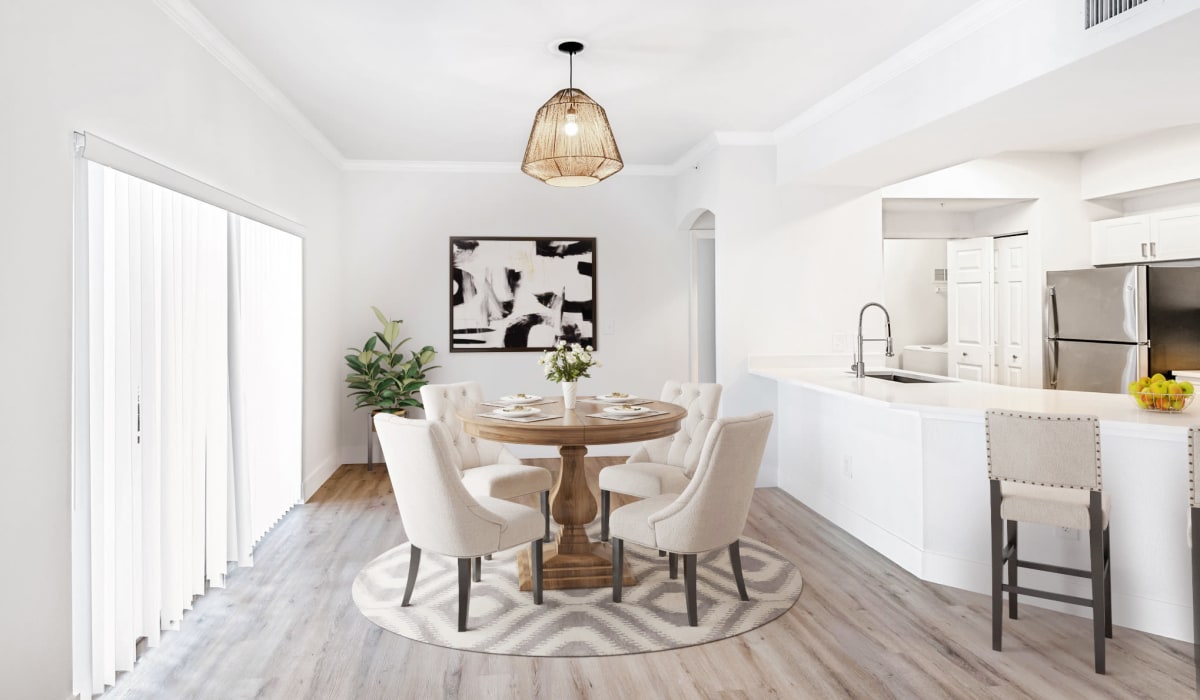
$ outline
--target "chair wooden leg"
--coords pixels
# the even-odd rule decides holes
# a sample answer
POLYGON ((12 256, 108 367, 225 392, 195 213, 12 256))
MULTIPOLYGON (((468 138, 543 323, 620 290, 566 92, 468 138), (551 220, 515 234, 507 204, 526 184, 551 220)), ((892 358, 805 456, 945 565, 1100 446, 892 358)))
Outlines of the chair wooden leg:
POLYGON ((1095 673, 1105 674, 1105 613, 1107 606, 1105 599, 1104 570, 1103 521, 1099 491, 1092 491, 1089 508, 1091 523, 1089 533, 1091 556, 1091 574, 1095 664, 1095 673))
POLYGON ((543 602, 543 540, 532 540, 531 545, 532 590, 534 603, 540 606, 543 602))
POLYGON ((482 557, 475 557, 473 564, 473 579, 476 583, 481 581, 482 565, 482 557))
POLYGON ((673 580, 677 579, 678 575, 678 555, 674 553, 669 553, 668 556, 669 574, 669 578, 673 580))
POLYGON ((619 538, 612 538, 612 596, 613 602, 621 602, 622 595, 623 545, 623 541, 619 538))
POLYGON ((1111 577, 1110 535, 1109 528, 1105 528, 1103 536, 1103 543, 1105 574, 1104 580, 1105 584, 1105 636, 1110 639, 1113 637, 1112 600, 1111 577))
POLYGON ((410 544, 410 561, 408 569, 408 576, 404 595, 402 601, 402 607, 407 607, 410 603, 412 593, 414 589, 420 562, 421 550, 414 545, 410 544))
POLYGON ((470 601, 472 559, 468 557, 458 558, 458 632, 466 631, 469 612, 469 599, 470 601))
POLYGON ((659 549, 661 550, 658 550, 658 556, 661 557, 667 556, 667 552, 664 550, 659 549))
POLYGON ((990 484, 991 491, 990 498, 991 505, 992 575, 992 605, 993 649, 1000 652, 1002 648, 1002 631, 1003 599, 1002 581, 1003 575, 1002 565, 1003 553, 1003 544, 1002 521, 1000 514, 1001 497, 999 481, 991 479, 990 484))
POLYGON ((683 554, 684 564, 685 591, 688 620, 690 626, 694 627, 698 626, 697 602, 697 554, 683 554))
POLYGON ((1200 507, 1193 507, 1191 511, 1192 533, 1192 580, 1193 602, 1194 648, 1194 663, 1196 674, 1196 687, 1200 692, 1200 544, 1197 540, 1200 536, 1200 507))
POLYGON ((600 542, 609 542, 610 494, 608 490, 600 490, 601 500, 600 506, 601 522, 601 527, 600 542))
POLYGON ((545 523, 544 542, 553 542, 554 538, 551 532, 550 521, 549 491, 543 491, 540 495, 540 503, 545 523))
POLYGON ((1015 589, 1018 585, 1018 522, 1007 520, 1006 525, 1008 536, 1008 544, 1012 547, 1008 562, 1008 584, 1012 587, 1009 592, 1009 618, 1018 620, 1018 595, 1015 589))
POLYGON ((740 552, 740 540, 736 540, 729 545, 729 552, 732 568, 739 594, 740 601, 750 601, 746 588, 742 570, 740 552))
POLYGON ((488 555, 484 555, 483 559, 488 561, 492 561, 493 555, 491 554, 486 554, 488 555))

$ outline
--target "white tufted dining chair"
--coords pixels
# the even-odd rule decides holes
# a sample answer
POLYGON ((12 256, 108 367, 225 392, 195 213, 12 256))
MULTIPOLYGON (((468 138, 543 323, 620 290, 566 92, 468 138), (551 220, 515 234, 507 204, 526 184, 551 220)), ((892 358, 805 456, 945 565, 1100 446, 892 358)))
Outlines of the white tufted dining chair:
POLYGON ((772 412, 763 411, 743 417, 725 418, 716 421, 705 439, 694 475, 681 494, 666 494, 648 498, 623 506, 612 513, 613 602, 621 602, 624 545, 626 541, 670 553, 671 577, 675 577, 676 557, 683 555, 687 615, 690 626, 698 626, 697 599, 697 554, 727 546, 740 600, 749 601, 740 562, 740 540, 754 493, 754 488, 773 418, 772 412))
POLYGON ((668 381, 663 387, 660 400, 688 408, 688 414, 681 423, 680 430, 673 435, 646 442, 639 446, 625 464, 606 467, 599 474, 601 529, 601 541, 609 541, 610 492, 645 498, 671 493, 678 494, 684 490, 695 472, 706 437, 716 419, 723 386, 713 383, 683 383, 668 381))
POLYGON ((458 631, 465 631, 469 612, 472 560, 478 565, 479 557, 530 542, 534 603, 542 604, 542 549, 543 521, 540 513, 531 508, 496 498, 471 496, 459 475, 458 454, 453 450, 448 429, 440 423, 423 420, 411 420, 384 413, 376 414, 375 422, 402 521, 410 543, 410 558, 407 582, 401 606, 409 606, 423 550, 458 558, 458 631))
POLYGON ((429 384, 420 389, 427 420, 440 423, 448 429, 452 446, 459 456, 463 483, 473 496, 509 499, 539 493, 544 522, 544 541, 551 541, 548 498, 553 479, 550 471, 544 468, 522 464, 503 444, 465 434, 457 410, 465 410, 485 400, 479 383, 469 381, 447 384, 429 384))

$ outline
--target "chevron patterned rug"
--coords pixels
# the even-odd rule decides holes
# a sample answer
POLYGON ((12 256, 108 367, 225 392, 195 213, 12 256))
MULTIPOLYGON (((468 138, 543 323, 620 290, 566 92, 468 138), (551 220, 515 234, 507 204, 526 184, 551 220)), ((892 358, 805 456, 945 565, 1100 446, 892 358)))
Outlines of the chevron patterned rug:
POLYGON ((742 568, 751 602, 740 602, 725 548, 698 558, 698 627, 687 626, 681 560, 678 580, 669 579, 666 557, 627 543, 625 557, 639 584, 623 587, 623 603, 612 603, 610 588, 545 591, 543 606, 533 605, 531 593, 518 591, 516 555, 523 547, 496 554, 492 561, 483 561, 482 583, 473 583, 467 632, 457 632, 457 560, 424 551, 410 607, 401 607, 409 558, 408 543, 392 548, 366 565, 353 582, 352 598, 362 613, 378 626, 407 638, 440 646, 487 653, 530 656, 602 656, 649 652, 707 643, 750 631, 776 618, 792 607, 802 590, 802 579, 796 568, 773 548, 750 538, 741 539, 742 568))

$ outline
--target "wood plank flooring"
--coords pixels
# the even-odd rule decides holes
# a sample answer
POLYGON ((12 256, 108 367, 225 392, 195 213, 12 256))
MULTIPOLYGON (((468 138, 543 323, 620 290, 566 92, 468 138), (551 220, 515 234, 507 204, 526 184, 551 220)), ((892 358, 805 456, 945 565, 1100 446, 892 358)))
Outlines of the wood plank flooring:
MULTIPOLYGON (((746 534, 774 546, 800 568, 806 586, 796 606, 778 620, 745 635, 709 645, 659 653, 605 658, 528 658, 461 652, 413 642, 381 630, 360 616, 350 597, 351 580, 366 562, 405 539, 386 472, 349 464, 338 471, 310 502, 293 510, 259 545, 255 567, 233 572, 226 587, 199 598, 178 632, 168 633, 105 698, 348 698, 892 698, 1195 698, 1191 645, 1117 627, 1108 647, 1108 676, 1092 672, 1091 620, 1025 606, 1020 621, 1005 620, 1005 652, 992 652, 990 644, 990 602, 985 596, 921 582, 775 488, 757 491, 746 534)), ((594 489, 595 473, 613 458, 588 458, 588 470, 594 489)), ((554 460, 529 460, 552 467, 554 460)))

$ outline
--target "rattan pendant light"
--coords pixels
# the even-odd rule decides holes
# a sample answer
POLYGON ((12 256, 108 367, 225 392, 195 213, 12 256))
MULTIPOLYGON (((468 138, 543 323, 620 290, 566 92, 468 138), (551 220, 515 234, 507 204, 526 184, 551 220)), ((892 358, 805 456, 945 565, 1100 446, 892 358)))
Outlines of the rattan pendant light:
POLYGON ((570 41, 559 44, 558 49, 570 56, 570 87, 558 92, 539 109, 535 118, 522 164, 523 172, 547 184, 560 187, 578 187, 596 184, 623 169, 623 163, 604 109, 581 90, 573 88, 573 56, 583 50, 582 43, 570 41))

